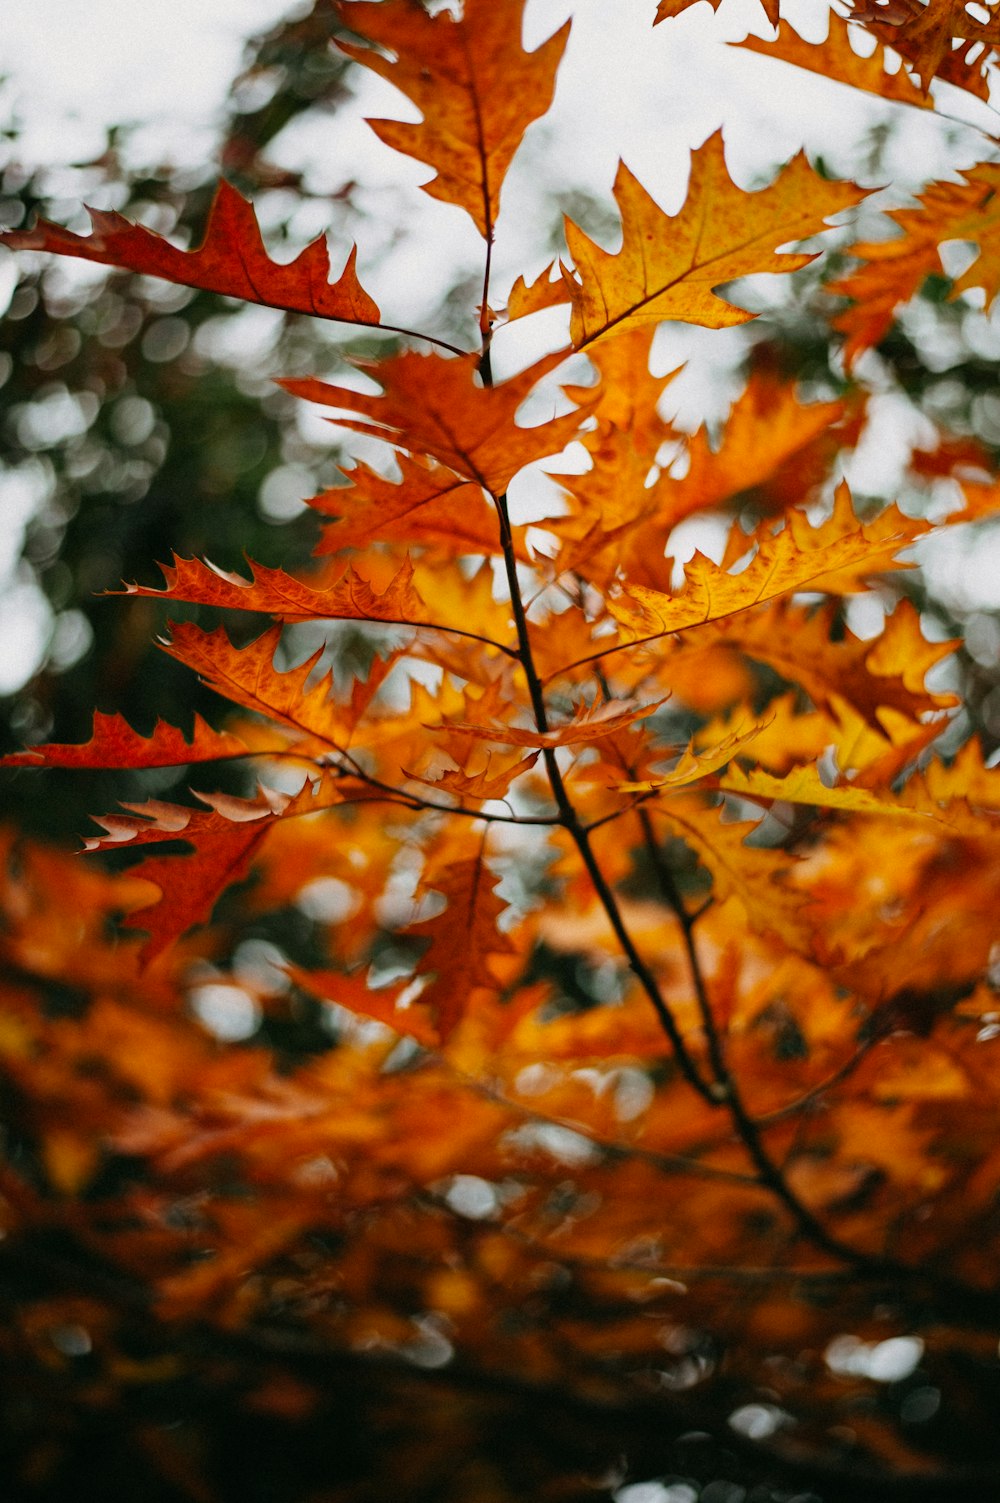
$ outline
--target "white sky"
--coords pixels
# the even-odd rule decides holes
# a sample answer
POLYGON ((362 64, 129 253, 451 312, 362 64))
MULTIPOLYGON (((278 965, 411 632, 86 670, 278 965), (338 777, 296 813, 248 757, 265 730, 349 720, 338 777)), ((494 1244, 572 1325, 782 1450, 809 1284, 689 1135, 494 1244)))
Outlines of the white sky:
MULTIPOLYGON (((620 154, 667 209, 676 210, 683 197, 690 150, 723 125, 730 171, 742 186, 754 186, 800 148, 821 152, 835 171, 854 175, 860 142, 876 120, 906 122, 890 152, 890 171, 904 185, 974 162, 982 151, 981 137, 949 126, 929 114, 893 107, 817 77, 728 47, 726 40, 771 33, 756 0, 724 0, 718 16, 704 3, 677 20, 652 28, 656 0, 527 0, 526 43, 533 48, 572 12, 575 22, 552 112, 531 131, 505 191, 498 244, 496 294, 519 270, 538 271, 540 250, 528 232, 552 190, 577 188, 606 198, 620 154)), ((9 80, 0 94, 0 116, 12 111, 22 130, 19 153, 26 166, 83 162, 103 149, 103 129, 114 122, 141 121, 132 155, 145 164, 167 161, 181 169, 209 161, 216 143, 215 127, 247 35, 269 27, 296 7, 270 0, 0 0, 0 69, 9 80)), ((334 193, 348 181, 358 181, 360 270, 373 295, 401 321, 415 323, 462 270, 474 275, 482 254, 478 238, 461 213, 418 192, 429 171, 382 146, 363 122, 364 114, 414 117, 399 94, 375 75, 357 74, 354 101, 333 117, 293 124, 272 150, 291 165, 308 164, 308 183, 316 194, 334 193)), ((826 0, 786 0, 782 11, 812 38, 823 35, 826 0)), ((13 274, 12 259, 0 252, 0 307, 13 274)), ((889 463, 892 443, 872 449, 868 464, 889 463)), ((306 221, 295 228, 310 237, 326 225, 306 221)), ((11 682, 0 662, 0 693, 11 682)), ((9 614, 0 601, 0 637, 9 614)), ((947 107, 966 107, 953 90, 947 107)), ((727 336, 712 335, 720 353, 727 336)), ((678 356, 689 336, 678 334, 678 356)))

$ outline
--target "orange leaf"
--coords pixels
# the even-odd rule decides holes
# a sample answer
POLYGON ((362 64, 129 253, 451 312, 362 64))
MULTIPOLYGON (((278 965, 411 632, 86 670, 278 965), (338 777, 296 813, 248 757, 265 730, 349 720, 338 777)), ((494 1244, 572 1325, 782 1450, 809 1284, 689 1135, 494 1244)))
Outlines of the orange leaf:
POLYGON ((195 559, 186 559, 175 555, 173 565, 160 565, 167 585, 160 589, 128 583, 121 593, 142 597, 179 600, 221 608, 269 614, 286 621, 322 619, 343 619, 405 624, 426 624, 426 607, 412 585, 413 568, 407 559, 381 594, 350 567, 330 584, 316 585, 273 568, 251 562, 252 580, 195 559))
POLYGON ((584 414, 581 409, 531 428, 515 426, 515 414, 536 383, 564 358, 561 352, 546 357, 515 377, 495 387, 484 387, 478 380, 478 356, 450 358, 406 352, 381 362, 355 361, 356 367, 378 381, 384 392, 374 395, 326 383, 315 378, 281 380, 280 384, 295 395, 368 419, 343 416, 330 420, 340 426, 383 439, 414 454, 433 458, 495 495, 505 492, 512 476, 530 461, 559 453, 576 432, 584 414))
POLYGON ((818 609, 798 606, 786 600, 775 601, 760 610, 727 618, 718 625, 719 637, 747 655, 776 669, 786 679, 803 687, 816 705, 829 704, 833 695, 845 699, 875 727, 879 726, 877 711, 888 706, 911 716, 956 705, 955 695, 925 690, 924 677, 932 666, 955 649, 955 641, 928 642, 921 633, 919 613, 905 598, 886 619, 883 633, 873 640, 860 640, 849 632, 839 638, 834 634, 840 603, 832 601, 818 609))
POLYGON ((825 479, 836 453, 856 438, 864 410, 843 400, 805 404, 788 380, 767 369, 753 371, 745 388, 732 407, 719 445, 712 448, 705 428, 699 428, 688 441, 688 472, 679 480, 665 474, 653 489, 656 522, 669 528, 694 512, 729 502, 749 492, 758 510, 773 512, 805 501, 810 490, 825 479))
POLYGON ((937 807, 929 802, 920 807, 902 802, 888 791, 868 789, 851 782, 841 782, 831 786, 824 782, 815 764, 794 768, 785 777, 777 777, 758 768, 748 770, 732 767, 718 779, 718 787, 743 797, 768 803, 778 801, 864 814, 896 815, 924 819, 945 817, 937 807))
POLYGON ((257 799, 245 800, 226 795, 195 795, 210 808, 201 810, 154 800, 139 805, 125 804, 128 815, 111 814, 94 818, 107 833, 85 840, 86 851, 179 840, 194 847, 192 856, 167 856, 145 860, 128 874, 150 882, 160 889, 160 897, 128 915, 124 925, 145 930, 150 936, 141 953, 143 964, 150 962, 188 929, 207 920, 222 890, 246 876, 254 853, 277 819, 306 814, 344 801, 345 784, 327 775, 315 782, 307 782, 296 796, 261 787, 257 799))
POLYGON ((150 738, 139 736, 120 715, 94 712, 92 739, 82 744, 44 744, 0 758, 0 765, 29 767, 140 768, 176 766, 253 755, 254 751, 238 736, 214 730, 196 713, 190 742, 176 729, 159 719, 150 738))
POLYGON ((511 942, 497 930, 497 921, 505 906, 495 894, 496 884, 481 856, 455 861, 422 883, 423 888, 443 893, 448 904, 439 915, 410 925, 402 932, 431 939, 417 966, 416 977, 433 977, 418 998, 422 1008, 431 1011, 442 1040, 447 1040, 468 1008, 470 993, 478 988, 496 989, 498 984, 489 964, 490 956, 511 952, 511 942))
POLYGON ((698 794, 683 794, 655 806, 655 817, 663 821, 693 849, 712 876, 715 896, 719 902, 734 896, 744 908, 755 932, 775 936, 797 951, 809 952, 811 926, 804 916, 805 898, 787 884, 784 878, 797 859, 786 852, 745 845, 745 837, 757 828, 756 822, 723 822, 721 808, 712 819, 698 794))
POLYGON ((738 727, 720 742, 697 750, 693 742, 686 747, 673 768, 666 774, 642 781, 616 784, 620 792, 635 792, 679 788, 698 781, 724 766, 737 756, 766 729, 770 722, 770 717, 756 723, 738 727))
POLYGON ((828 285, 828 291, 853 298, 854 305, 836 317, 834 325, 849 335, 843 353, 849 366, 860 352, 879 343, 890 328, 896 309, 918 293, 928 275, 941 273, 940 243, 955 240, 975 241, 980 254, 953 286, 952 295, 973 287, 985 287, 989 307, 1000 289, 1000 164, 986 162, 966 171, 960 183, 934 182, 919 196, 920 208, 894 211, 888 216, 904 233, 888 241, 855 243, 847 252, 863 262, 857 270, 828 285))
POLYGON ((446 722, 444 726, 449 732, 506 745, 548 748, 586 743, 614 733, 653 713, 666 700, 662 699, 644 706, 613 700, 590 706, 583 704, 577 708, 571 722, 544 732, 495 723, 475 724, 464 722, 446 722))
POLYGON ((352 248, 340 278, 332 285, 329 280, 330 263, 325 238, 318 238, 287 266, 276 263, 266 254, 253 208, 228 182, 221 181, 211 207, 202 244, 193 251, 179 250, 159 235, 139 225, 132 225, 116 212, 90 210, 93 232, 84 237, 42 220, 31 230, 2 233, 0 242, 12 248, 47 251, 118 267, 255 303, 356 324, 378 325, 380 316, 378 307, 359 284, 355 270, 356 249, 352 248))
MULTIPOLYGON (((352 484, 330 488, 307 503, 317 512, 337 518, 324 524, 323 534, 314 552, 318 555, 332 554, 348 548, 367 549, 373 540, 443 547, 450 553, 499 554, 501 547, 495 510, 487 504, 479 488, 433 460, 417 460, 401 452, 396 455, 402 474, 399 482, 387 478, 363 463, 345 473, 352 484)), ((521 527, 516 530, 518 554, 526 557, 521 527)))
POLYGON ((362 0, 338 1, 337 12, 347 27, 396 55, 391 59, 374 50, 340 42, 341 49, 400 89, 424 116, 420 125, 386 120, 369 121, 379 138, 392 148, 431 165, 438 175, 423 188, 432 196, 466 209, 487 241, 492 241, 503 177, 528 125, 547 111, 554 91, 555 75, 568 37, 569 22, 530 55, 521 48, 523 0, 465 0, 459 17, 443 9, 432 16, 414 0, 383 0, 378 5, 362 0))
POLYGON ((625 589, 619 598, 608 601, 608 607, 632 640, 652 640, 667 633, 714 621, 794 591, 834 589, 849 591, 861 588, 857 577, 900 565, 891 557, 928 529, 924 521, 908 518, 891 506, 870 524, 858 524, 842 487, 834 514, 818 527, 810 527, 803 512, 790 512, 782 530, 764 540, 746 568, 734 575, 698 553, 685 567, 685 585, 675 596, 637 584, 625 589))
POLYGON ((434 1048, 440 1041, 439 1035, 422 998, 400 1008, 397 1000, 410 986, 370 987, 364 976, 325 970, 308 970, 295 966, 288 966, 288 973, 292 980, 305 991, 326 1001, 342 1007, 357 1015, 386 1025, 399 1034, 411 1037, 426 1048, 434 1048))
MULTIPOLYGON (((654 25, 668 19, 674 19, 699 2, 699 0, 660 0, 654 21, 654 25)), ((778 26, 779 0, 761 0, 762 8, 772 26, 778 26)), ((714 10, 718 10, 721 0, 709 0, 714 10)))
POLYGON ((853 49, 850 42, 851 28, 847 21, 831 9, 828 14, 828 35, 823 42, 808 42, 786 23, 780 23, 773 17, 779 33, 772 41, 750 35, 741 42, 729 44, 817 73, 830 80, 875 94, 880 98, 920 108, 933 109, 933 102, 912 83, 904 67, 891 74, 885 69, 885 48, 878 45, 870 55, 863 57, 853 49))
MULTIPOLYGON (((241 649, 234 646, 222 627, 208 632, 191 623, 173 624, 171 641, 160 644, 165 652, 195 670, 206 684, 230 700, 289 728, 305 738, 298 748, 305 754, 343 748, 350 740, 361 711, 358 705, 345 707, 332 700, 332 673, 328 672, 312 687, 306 684, 324 650, 320 648, 301 665, 281 673, 273 667, 273 657, 281 637, 281 626, 275 626, 241 649)), ((373 693, 380 679, 374 669, 365 688, 373 693)))
POLYGON ((509 754, 503 757, 488 755, 484 766, 473 774, 464 769, 445 769, 432 778, 409 774, 414 780, 425 784, 432 789, 446 791, 461 797, 470 797, 481 800, 498 800, 504 798, 515 779, 531 769, 537 761, 538 751, 519 759, 509 754), (499 762, 500 770, 495 769, 499 762))
POLYGON ((667 216, 624 165, 620 164, 614 191, 622 217, 623 245, 617 254, 602 250, 569 220, 566 225, 567 242, 581 281, 569 281, 574 306, 571 329, 574 346, 582 348, 611 331, 637 324, 677 319, 715 328, 746 322, 754 316, 716 295, 715 288, 751 273, 793 271, 815 259, 815 253, 776 253, 775 247, 812 236, 822 230, 828 217, 859 202, 868 190, 819 178, 800 153, 769 187, 748 195, 735 186, 727 174, 720 131, 692 156, 688 197, 678 216, 667 216))
POLYGON ((926 91, 935 77, 963 88, 983 99, 989 98, 989 84, 986 73, 992 50, 1000 41, 1000 21, 989 13, 985 22, 969 13, 966 0, 936 0, 925 4, 923 0, 896 0, 891 8, 881 6, 877 0, 852 0, 853 16, 912 65, 926 91), (961 38, 966 46, 955 48, 955 40, 961 38))

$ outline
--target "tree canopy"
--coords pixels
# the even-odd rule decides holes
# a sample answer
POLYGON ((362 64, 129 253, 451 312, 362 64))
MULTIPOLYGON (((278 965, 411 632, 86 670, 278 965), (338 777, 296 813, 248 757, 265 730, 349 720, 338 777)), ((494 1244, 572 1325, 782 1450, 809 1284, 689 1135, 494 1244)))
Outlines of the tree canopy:
MULTIPOLYGON (((1000 34, 991 8, 905 0, 830 11, 825 41, 805 41, 771 2, 748 52, 874 96, 889 110, 852 182, 801 152, 754 186, 735 182, 721 132, 693 151, 685 199, 671 214, 623 162, 608 206, 571 203, 550 264, 499 284, 502 192, 526 131, 550 110, 572 21, 526 47, 521 0, 426 8, 414 0, 320 0, 248 46, 246 78, 267 83, 225 126, 220 180, 185 184, 123 167, 116 138, 91 171, 108 205, 66 229, 41 175, 9 160, 3 184, 23 218, 0 236, 25 267, 0 344, 8 407, 3 483, 34 497, 21 567, 55 624, 48 660, 7 709, 7 823, 0 834, 0 1075, 4 1098, 0 1199, 6 1466, 25 1496, 177 1500, 613 1499, 615 1503, 774 1503, 795 1498, 974 1496, 995 1488, 1000 1322, 1000 926, 991 897, 1000 871, 1000 635, 993 610, 941 595, 920 566, 934 547, 990 548, 997 509, 995 136, 987 106, 1000 34), (371 122, 380 140, 433 172, 423 189, 478 235, 479 271, 419 327, 368 286, 367 223, 336 195, 330 234, 282 245, 276 222, 311 197, 304 176, 275 167, 267 148, 292 121, 336 109, 362 69, 397 87, 404 116, 371 122), (673 326, 740 331, 738 379, 726 413, 686 424, 656 342, 673 326), (915 111, 933 114, 943 149, 959 114, 980 158, 920 186, 889 182, 894 134, 915 111), (250 366, 230 334, 248 304, 274 314, 250 366), (868 481, 875 448, 901 451, 893 494, 868 481), (107 280, 59 283, 60 257, 110 268, 107 280), (334 448, 309 438, 306 410, 334 425, 334 448)), ((681 27, 688 4, 663 0, 654 24, 681 27)))

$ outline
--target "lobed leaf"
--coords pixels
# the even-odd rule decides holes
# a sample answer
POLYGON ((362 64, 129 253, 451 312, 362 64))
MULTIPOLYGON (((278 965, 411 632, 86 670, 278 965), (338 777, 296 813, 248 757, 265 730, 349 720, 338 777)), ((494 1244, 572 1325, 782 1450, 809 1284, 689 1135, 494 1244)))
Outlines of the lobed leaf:
POLYGON ((479 359, 474 354, 455 358, 406 352, 380 362, 356 361, 356 367, 383 386, 381 395, 365 393, 311 378, 282 380, 279 384, 293 394, 355 416, 330 419, 337 425, 382 439, 414 455, 436 460, 465 480, 473 481, 495 496, 505 492, 513 475, 527 463, 558 453, 575 434, 585 413, 582 408, 534 427, 517 427, 514 416, 538 381, 563 359, 562 351, 545 357, 518 375, 498 385, 485 387, 479 377, 479 359))
POLYGON ((504 176, 528 125, 547 111, 553 96, 556 72, 569 34, 569 21, 530 55, 521 48, 523 0, 465 0, 459 15, 443 9, 431 15, 415 0, 384 0, 376 5, 365 0, 337 0, 337 14, 350 29, 393 55, 339 41, 340 49, 400 89, 422 113, 420 125, 382 119, 368 121, 384 144, 432 166, 437 174, 423 189, 432 196, 465 209, 487 241, 492 241, 504 176))
POLYGON ((825 228, 828 217, 859 202, 869 190, 819 177, 800 153, 768 188, 746 194, 732 183, 726 170, 721 132, 715 133, 693 157, 686 203, 675 217, 666 214, 622 162, 613 188, 622 218, 623 247, 616 254, 604 251, 569 220, 565 235, 580 281, 566 277, 573 304, 571 334, 575 348, 582 349, 613 331, 672 318, 714 328, 743 323, 755 317, 715 293, 721 285, 752 273, 792 271, 815 259, 815 253, 777 253, 777 246, 809 238, 825 228))
POLYGON ((253 755, 257 752, 238 736, 213 730, 196 712, 191 739, 159 718, 151 737, 143 737, 131 728, 122 716, 94 711, 92 737, 84 744, 46 743, 0 758, 0 765, 25 767, 104 768, 147 768, 177 766, 253 755))
POLYGON ((252 205, 223 179, 215 194, 201 245, 190 251, 179 249, 151 230, 130 223, 117 213, 91 209, 92 233, 83 237, 41 219, 32 230, 0 233, 0 243, 14 249, 38 250, 84 259, 252 302, 354 324, 378 326, 380 318, 378 306, 359 284, 355 269, 356 248, 352 248, 339 279, 331 284, 329 254, 324 236, 317 239, 286 266, 273 261, 266 252, 252 205))

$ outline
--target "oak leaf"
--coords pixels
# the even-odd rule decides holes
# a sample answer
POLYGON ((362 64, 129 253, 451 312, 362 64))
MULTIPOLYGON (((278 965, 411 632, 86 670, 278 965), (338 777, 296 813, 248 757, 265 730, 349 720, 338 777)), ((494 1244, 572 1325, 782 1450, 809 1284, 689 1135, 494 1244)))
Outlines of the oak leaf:
POLYGON ((785 599, 772 602, 756 611, 741 613, 717 623, 718 640, 728 642, 755 660, 768 664, 789 681, 803 687, 817 706, 829 705, 834 697, 845 699, 875 727, 879 725, 878 712, 887 706, 912 715, 949 708, 958 702, 952 693, 926 690, 924 679, 931 667, 956 649, 955 641, 928 642, 921 632, 919 614, 909 600, 901 600, 886 619, 883 633, 873 640, 858 639, 850 631, 837 635, 838 601, 830 601, 818 607, 799 606, 785 599))
MULTIPOLYGON (((659 0, 657 12, 654 21, 654 25, 668 19, 676 18, 694 5, 700 3, 700 0, 659 0)), ((761 6, 772 26, 778 26, 779 6, 779 0, 760 0, 761 6)), ((722 0, 710 0, 713 10, 717 11, 722 0)))
MULTIPOLYGON (((374 540, 441 548, 449 553, 498 554, 501 550, 496 515, 476 485, 433 460, 417 460, 402 452, 395 455, 402 474, 397 483, 362 463, 345 473, 350 485, 333 487, 307 502, 318 514, 336 519, 324 523, 323 534, 314 551, 318 557, 348 549, 367 549, 374 540)), ((527 557, 522 528, 514 529, 518 556, 527 557)))
POLYGON ((519 758, 516 753, 504 755, 488 754, 483 766, 474 771, 464 767, 440 770, 434 778, 411 776, 433 789, 448 792, 462 798, 472 797, 478 800, 499 800, 505 798, 514 780, 532 769, 540 754, 536 751, 519 758))
POLYGON ((202 810, 152 799, 142 804, 125 804, 126 815, 110 814, 94 818, 106 833, 85 839, 86 851, 178 841, 193 846, 193 856, 165 856, 145 860, 129 872, 130 878, 147 880, 160 889, 160 898, 126 915, 124 925, 145 930, 149 936, 140 956, 148 964, 188 929, 207 920, 221 892, 247 875, 254 853, 277 819, 312 813, 345 800, 344 784, 327 774, 313 782, 308 780, 298 794, 290 795, 260 786, 257 798, 246 800, 227 795, 195 795, 208 807, 202 810))
POLYGON ((580 281, 566 276, 573 303, 571 334, 575 348, 583 348, 612 331, 673 318, 713 328, 743 323, 755 316, 717 295, 715 289, 738 278, 760 272, 793 271, 815 259, 815 253, 777 253, 775 247, 811 237, 825 228, 828 217, 858 203, 868 191, 852 184, 827 181, 813 171, 802 154, 794 158, 771 185, 754 193, 743 193, 728 177, 720 131, 693 155, 686 203, 676 216, 667 216, 624 164, 620 164, 614 190, 622 218, 623 248, 614 254, 603 250, 570 221, 566 223, 566 238, 580 281))
POLYGON ((912 803, 906 803, 885 790, 875 790, 860 786, 855 782, 841 782, 831 785, 824 781, 816 765, 807 765, 794 769, 783 777, 777 777, 758 768, 744 769, 732 767, 717 780, 720 788, 753 801, 760 800, 766 803, 776 801, 855 813, 909 816, 920 818, 946 818, 934 807, 917 807, 912 803))
POLYGON ((748 608, 798 591, 839 589, 849 593, 860 588, 862 577, 892 567, 904 567, 893 556, 927 530, 926 522, 904 516, 893 505, 868 524, 857 522, 845 490, 841 490, 833 515, 817 527, 811 527, 802 512, 789 512, 783 529, 764 539, 747 566, 735 574, 698 554, 685 566, 685 585, 674 595, 640 585, 626 586, 619 597, 610 599, 607 607, 631 641, 647 641, 668 633, 718 621, 748 608))
POLYGON ((331 419, 336 425, 379 438, 413 454, 435 460, 496 496, 505 492, 513 475, 527 463, 560 452, 578 428, 585 412, 579 409, 534 427, 518 427, 515 414, 538 381, 563 359, 562 352, 547 356, 513 378, 487 388, 478 379, 479 359, 473 355, 450 358, 406 352, 381 362, 355 361, 356 367, 382 385, 382 394, 374 395, 310 378, 281 380, 280 384, 293 394, 352 415, 331 419))
POLYGON ((203 561, 175 556, 171 565, 160 565, 166 584, 161 588, 127 584, 120 593, 134 596, 191 602, 226 609, 264 613, 285 621, 320 619, 343 619, 416 625, 426 623, 427 609, 412 585, 413 566, 407 559, 382 592, 378 592, 350 566, 329 582, 296 578, 283 570, 250 562, 251 580, 203 561))
POLYGON ((362 288, 355 272, 356 249, 352 248, 340 278, 331 284, 329 256, 324 236, 316 240, 287 265, 276 263, 266 253, 252 206, 229 183, 221 181, 209 213, 203 242, 193 251, 180 250, 151 230, 131 224, 115 211, 90 210, 94 230, 84 237, 42 220, 32 230, 0 233, 0 243, 15 249, 40 250, 80 258, 268 306, 361 325, 379 325, 379 308, 362 288))
POLYGON ((1000 21, 987 8, 986 20, 972 14, 965 0, 896 0, 891 9, 880 5, 877 0, 852 0, 852 15, 901 55, 913 68, 926 92, 935 77, 965 89, 983 99, 989 98, 988 64, 993 50, 1000 41, 1000 21), (955 48, 956 39, 961 39, 966 45, 955 48))
POLYGON ((416 967, 415 978, 431 977, 419 996, 421 1008, 430 1012, 442 1040, 447 1041, 469 1006, 470 993, 478 989, 496 990, 498 982, 490 963, 492 958, 512 950, 511 940, 497 930, 497 921, 506 907, 494 890, 498 884, 480 854, 451 862, 422 881, 422 890, 440 892, 446 899, 446 907, 437 916, 410 924, 403 933, 431 940, 416 967))
POLYGON ((939 245, 950 240, 973 241, 980 253, 953 286, 952 295, 973 287, 985 287, 989 307, 1000 290, 1000 206, 996 191, 1000 185, 1000 163, 983 163, 965 171, 959 183, 934 182, 918 196, 921 208, 894 210, 888 217, 903 233, 886 241, 856 243, 847 252, 863 262, 854 272, 827 285, 830 292, 852 298, 853 305, 834 319, 834 325, 848 335, 843 355, 849 367, 862 351, 879 343, 891 326, 896 309, 913 298, 929 275, 942 273, 939 245))
POLYGON ((311 995, 344 1008, 357 1015, 383 1024, 403 1036, 411 1037, 426 1048, 434 1048, 440 1041, 439 1032, 423 999, 417 999, 400 1007, 399 1000, 411 986, 372 987, 364 976, 319 969, 312 970, 290 965, 287 973, 296 984, 311 995))
POLYGON ((654 817, 689 845, 712 876, 714 897, 720 902, 733 897, 742 905, 755 932, 776 937, 794 950, 810 954, 813 928, 806 895, 792 887, 787 878, 797 859, 787 852, 748 846, 744 841, 757 827, 756 822, 724 822, 721 809, 710 813, 699 794, 685 792, 655 805, 654 817))
POLYGON ((629 781, 618 784, 619 792, 641 792, 686 787, 717 771, 743 752, 770 725, 770 716, 755 723, 742 724, 715 743, 704 744, 704 738, 690 744, 685 748, 669 772, 639 781, 629 781))
POLYGON ((92 737, 84 744, 48 743, 0 758, 0 765, 25 767, 136 768, 168 767, 247 756, 256 754, 238 735, 214 730, 196 713, 190 741, 179 730, 159 719, 151 736, 143 737, 129 726, 122 716, 94 711, 92 737))
POLYGON ((332 698, 333 679, 330 670, 313 683, 308 683, 324 651, 321 647, 303 663, 282 673, 274 667, 274 655, 281 638, 281 626, 275 626, 242 648, 234 647, 223 627, 208 632, 192 623, 173 624, 171 639, 160 644, 166 653, 196 671, 204 683, 235 703, 297 733, 287 748, 307 756, 324 755, 333 750, 343 750, 350 742, 359 719, 380 682, 382 673, 374 666, 365 685, 357 685, 351 704, 343 705, 332 698))
POLYGON ((797 392, 777 373, 765 368, 754 370, 731 410, 719 443, 713 447, 703 426, 690 437, 686 447, 687 471, 680 479, 665 474, 653 488, 656 509, 652 515, 658 524, 670 527, 696 511, 747 498, 760 512, 776 512, 801 503, 827 476, 836 452, 856 441, 863 419, 863 405, 856 401, 802 402, 797 392))
POLYGON ((415 0, 384 0, 376 5, 363 0, 338 0, 337 13, 348 27, 393 55, 339 41, 340 49, 397 87, 417 106, 423 118, 419 125, 383 119, 368 121, 384 144, 433 166, 437 174, 423 189, 434 197, 467 210, 486 241, 492 241, 504 176, 528 125, 547 111, 552 99, 556 73, 570 31, 568 22, 530 55, 521 48, 523 0, 465 0, 460 15, 443 9, 431 15, 415 0))
POLYGON ((612 735, 654 712, 665 701, 661 700, 643 705, 611 700, 591 706, 584 703, 578 706, 570 722, 546 731, 510 726, 497 722, 479 724, 467 722, 448 721, 443 725, 450 733, 505 745, 545 748, 582 744, 612 735))
POLYGON ((767 40, 751 35, 733 45, 810 71, 836 82, 874 94, 881 99, 931 110, 934 102, 912 82, 904 67, 891 74, 885 67, 886 55, 884 46, 877 45, 872 53, 864 57, 851 46, 852 27, 847 20, 831 9, 828 13, 828 34, 823 42, 808 42, 787 23, 776 22, 777 36, 767 40))

